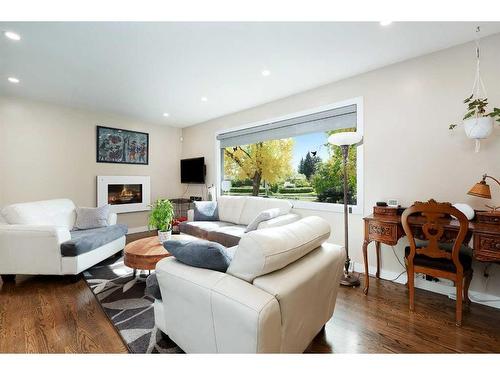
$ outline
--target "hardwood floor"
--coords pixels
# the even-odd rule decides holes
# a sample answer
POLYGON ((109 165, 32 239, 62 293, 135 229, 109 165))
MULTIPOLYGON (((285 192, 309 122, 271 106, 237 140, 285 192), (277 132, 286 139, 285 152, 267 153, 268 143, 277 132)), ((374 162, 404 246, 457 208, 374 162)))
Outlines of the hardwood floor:
POLYGON ((108 320, 94 296, 83 279, 73 284, 70 278, 53 276, 22 277, 18 276, 15 283, 0 284, 0 353, 127 353, 127 349, 117 332, 108 320))
MULTIPOLYGON (((340 288, 334 315, 324 331, 317 336, 305 352, 312 353, 466 353, 482 352, 500 353, 500 310, 476 304, 464 311, 463 327, 459 328, 454 325, 454 314, 455 302, 445 296, 421 290, 416 290, 415 313, 408 312, 408 296, 405 286, 381 280, 371 279, 369 296, 364 296, 361 288, 340 288)), ((126 347, 83 280, 73 283, 66 277, 36 277, 18 276, 15 283, 0 283, 0 353, 127 353, 126 347)), ((130 237, 129 241, 140 237, 135 235, 130 237)))

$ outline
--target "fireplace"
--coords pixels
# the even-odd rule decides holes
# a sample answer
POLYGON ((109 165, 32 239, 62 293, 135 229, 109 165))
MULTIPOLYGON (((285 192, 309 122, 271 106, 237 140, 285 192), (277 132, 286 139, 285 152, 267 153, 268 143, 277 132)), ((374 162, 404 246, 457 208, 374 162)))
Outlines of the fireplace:
POLYGON ((108 184, 108 203, 111 205, 117 205, 135 203, 142 203, 142 184, 108 184))
POLYGON ((106 204, 110 204, 112 212, 120 213, 127 212, 142 211, 149 210, 150 198, 150 180, 149 176, 98 176, 97 181, 97 205, 101 206, 106 204))

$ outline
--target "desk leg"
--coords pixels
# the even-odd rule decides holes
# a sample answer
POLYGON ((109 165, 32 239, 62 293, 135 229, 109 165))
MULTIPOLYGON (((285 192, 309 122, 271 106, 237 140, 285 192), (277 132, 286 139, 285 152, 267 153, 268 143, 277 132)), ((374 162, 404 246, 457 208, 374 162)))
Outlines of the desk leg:
POLYGON ((368 262, 367 248, 368 248, 369 241, 367 240, 365 240, 363 244, 363 255, 364 261, 365 275, 365 279, 364 294, 366 295, 368 294, 369 284, 368 262))
POLYGON ((380 263, 381 253, 380 255, 381 249, 381 243, 378 241, 375 242, 376 248, 377 268, 376 274, 376 278, 380 278, 380 263))

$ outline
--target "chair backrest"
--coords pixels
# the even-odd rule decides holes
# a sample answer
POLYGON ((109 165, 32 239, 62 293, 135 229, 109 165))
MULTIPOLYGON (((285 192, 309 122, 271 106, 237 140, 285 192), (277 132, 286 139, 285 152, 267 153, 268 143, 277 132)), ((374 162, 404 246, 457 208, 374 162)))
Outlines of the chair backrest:
POLYGON ((401 218, 403 227, 410 244, 410 253, 408 259, 412 263, 416 254, 423 255, 433 258, 445 258, 453 261, 456 268, 457 272, 462 272, 463 268, 459 260, 459 252, 468 231, 468 220, 464 214, 449 203, 439 203, 432 199, 427 202, 416 202, 404 211, 401 218), (446 227, 452 220, 450 216, 455 217, 459 222, 460 226, 456 237, 453 242, 453 246, 451 252, 442 249, 439 245, 443 241, 446 227), (410 216, 418 216, 419 224, 422 224, 422 236, 427 240, 427 244, 417 249, 410 216))

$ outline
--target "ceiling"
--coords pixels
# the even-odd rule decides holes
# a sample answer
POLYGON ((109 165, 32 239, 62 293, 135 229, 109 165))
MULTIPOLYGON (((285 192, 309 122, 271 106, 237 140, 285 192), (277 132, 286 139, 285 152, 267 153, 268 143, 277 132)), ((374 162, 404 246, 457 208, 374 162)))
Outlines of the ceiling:
MULTIPOLYGON (((154 123, 185 127, 271 101, 393 63, 469 41, 474 38, 475 23, 457 22, 403 22, 382 26, 377 22, 279 23, 216 23, 72 22, 37 22, 9 23, 0 23, 0 31, 12 30, 21 35, 22 40, 15 42, 0 35, 0 94, 39 99, 79 108, 110 112, 130 116, 154 123), (19 78, 20 83, 14 84, 6 80, 12 76, 19 78), (269 70, 271 75, 262 76, 262 70, 269 70), (166 111, 170 117, 162 116, 166 111)), ((500 22, 492 23, 481 23, 482 36, 500 32, 500 22)))

